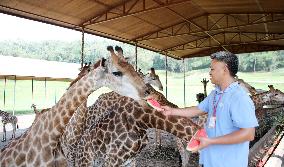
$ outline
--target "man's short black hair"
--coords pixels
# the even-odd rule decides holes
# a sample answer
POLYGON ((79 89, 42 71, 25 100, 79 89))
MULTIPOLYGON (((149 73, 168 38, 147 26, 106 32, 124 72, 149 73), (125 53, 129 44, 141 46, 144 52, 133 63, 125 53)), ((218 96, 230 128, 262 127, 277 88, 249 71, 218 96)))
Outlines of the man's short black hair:
POLYGON ((236 75, 238 71, 238 66, 239 62, 238 61, 238 57, 234 54, 230 52, 226 51, 221 51, 211 54, 210 58, 218 61, 223 62, 227 65, 227 66, 230 72, 231 76, 236 77, 236 75))

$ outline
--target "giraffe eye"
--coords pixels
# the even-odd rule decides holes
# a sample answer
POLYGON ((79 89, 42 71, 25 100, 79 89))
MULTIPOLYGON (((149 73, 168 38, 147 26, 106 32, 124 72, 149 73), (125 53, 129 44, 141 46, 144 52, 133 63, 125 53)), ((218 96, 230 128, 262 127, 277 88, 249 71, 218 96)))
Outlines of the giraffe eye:
POLYGON ((122 76, 123 75, 121 71, 116 71, 118 72, 113 72, 112 71, 113 75, 118 76, 122 76))

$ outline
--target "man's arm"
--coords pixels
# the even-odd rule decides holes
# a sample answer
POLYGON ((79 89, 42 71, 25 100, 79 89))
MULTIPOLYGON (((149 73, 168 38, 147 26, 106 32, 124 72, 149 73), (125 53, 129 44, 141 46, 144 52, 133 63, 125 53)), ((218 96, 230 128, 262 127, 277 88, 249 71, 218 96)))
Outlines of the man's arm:
POLYGON ((196 137, 197 140, 201 140, 200 141, 199 149, 198 150, 208 146, 210 145, 217 144, 234 144, 241 143, 246 141, 250 141, 254 140, 255 132, 255 128, 242 128, 239 130, 226 135, 214 138, 207 138, 199 137, 201 138, 196 137))
POLYGON ((195 106, 184 108, 173 108, 166 106, 161 106, 161 107, 163 110, 164 111, 160 111, 165 115, 179 116, 186 117, 191 117, 198 116, 204 114, 204 112, 197 107, 195 106))

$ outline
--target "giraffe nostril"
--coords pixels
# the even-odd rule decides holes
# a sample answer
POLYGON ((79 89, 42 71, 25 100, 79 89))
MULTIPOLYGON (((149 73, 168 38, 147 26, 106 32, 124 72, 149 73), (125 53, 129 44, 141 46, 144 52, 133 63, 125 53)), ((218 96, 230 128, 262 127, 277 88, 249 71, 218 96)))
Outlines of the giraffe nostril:
POLYGON ((150 95, 150 91, 148 90, 147 89, 144 93, 145 97, 146 96, 150 95))

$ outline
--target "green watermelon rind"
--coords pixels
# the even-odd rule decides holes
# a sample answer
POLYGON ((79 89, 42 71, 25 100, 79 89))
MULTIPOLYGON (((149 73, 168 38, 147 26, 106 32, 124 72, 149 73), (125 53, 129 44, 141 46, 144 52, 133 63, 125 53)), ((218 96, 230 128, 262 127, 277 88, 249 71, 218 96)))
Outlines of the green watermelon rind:
POLYGON ((152 99, 147 99, 147 104, 153 108, 159 111, 163 110, 162 109, 161 110, 160 105, 156 100, 152 99), (156 106, 153 102, 157 103, 159 106, 156 106))

